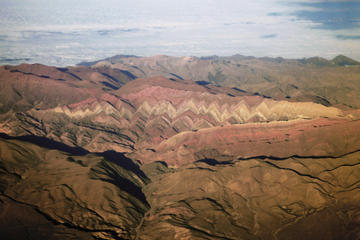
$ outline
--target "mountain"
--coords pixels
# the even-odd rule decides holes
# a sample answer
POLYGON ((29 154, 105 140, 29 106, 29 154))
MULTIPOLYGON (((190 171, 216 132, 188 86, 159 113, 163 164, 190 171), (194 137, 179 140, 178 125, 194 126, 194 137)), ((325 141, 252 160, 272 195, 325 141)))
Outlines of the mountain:
POLYGON ((360 63, 359 62, 347 57, 343 55, 340 55, 336 56, 332 61, 331 60, 332 64, 339 66, 347 66, 360 65, 360 63))
POLYGON ((310 64, 315 65, 320 67, 324 67, 327 66, 327 67, 331 66, 335 67, 342 66, 356 66, 360 65, 360 63, 359 62, 347 57, 343 55, 339 55, 337 56, 331 60, 323 59, 325 58, 316 57, 301 59, 300 62, 304 64, 310 64))
POLYGON ((360 76, 359 70, 360 66, 356 61, 341 55, 336 57, 332 61, 317 57, 306 59, 297 60, 278 58, 258 58, 236 55, 229 57, 222 57, 214 56, 202 58, 194 57, 175 57, 160 55, 159 56, 149 57, 116 56, 111 58, 96 62, 92 67, 106 66, 115 69, 121 69, 130 72, 135 76, 139 78, 144 78, 161 75, 169 78, 184 79, 190 79, 195 81, 208 82, 218 85, 225 86, 232 88, 237 88, 250 93, 270 97, 277 100, 298 101, 304 102, 309 101, 318 103, 329 106, 334 105, 344 108, 359 108, 360 104, 358 96, 359 88, 358 80, 360 76))
MULTIPOLYGON (((147 79, 137 79, 129 82, 119 89, 102 91, 99 86, 94 84, 87 86, 81 82, 82 86, 69 89, 69 85, 66 81, 56 82, 56 93, 44 91, 43 95, 35 101, 26 101, 30 109, 25 111, 13 111, 20 103, 24 104, 29 87, 16 83, 16 91, 22 93, 23 98, 14 103, 14 107, 2 116, 7 119, 2 124, 2 132, 14 136, 31 134, 32 135, 43 136, 73 146, 79 146, 90 151, 100 151, 115 150, 121 152, 136 152, 154 148, 157 144, 169 138, 185 131, 196 131, 200 129, 217 127, 227 125, 235 125, 253 122, 263 122, 284 121, 302 119, 312 119, 320 117, 337 118, 349 118, 346 113, 339 109, 308 102, 297 102, 277 101, 259 96, 255 96, 230 88, 215 86, 211 84, 205 85, 187 80, 168 79, 164 77, 155 77, 147 79), (50 98, 60 101, 65 98, 64 103, 55 105, 57 101, 46 100, 50 98)), ((33 83, 35 94, 28 93, 30 97, 41 93, 33 83)), ((43 81, 49 81, 51 85, 55 80, 46 77, 43 81)), ((15 84, 13 79, 10 77, 6 80, 15 84)), ((18 79, 17 71, 12 77, 18 79)), ((10 92, 4 88, 4 95, 10 92)), ((9 88, 12 84, 6 84, 9 88)))
POLYGON ((116 56, 107 60, 66 68, 38 65, 0 66, 0 235, 5 239, 237 239, 358 239, 360 232, 359 216, 360 212, 360 114, 356 89, 360 87, 356 80, 359 67, 323 66, 280 58, 256 58, 237 55, 230 57, 211 56, 202 58, 158 56, 152 57, 116 56), (272 74, 268 80, 264 80, 265 74, 272 74), (283 88, 287 84, 294 89, 283 88))

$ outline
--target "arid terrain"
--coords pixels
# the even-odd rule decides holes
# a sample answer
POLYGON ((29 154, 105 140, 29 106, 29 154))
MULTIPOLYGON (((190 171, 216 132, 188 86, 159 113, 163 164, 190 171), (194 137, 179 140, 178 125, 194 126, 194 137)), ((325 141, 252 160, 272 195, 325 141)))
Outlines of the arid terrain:
POLYGON ((165 239, 251 239, 278 240, 293 239, 360 240, 360 63, 342 55, 330 60, 317 57, 304 59, 258 58, 235 55, 231 57, 173 57, 167 56, 141 57, 120 55, 111 58, 64 68, 36 65, 0 66, 0 239, 165 239))

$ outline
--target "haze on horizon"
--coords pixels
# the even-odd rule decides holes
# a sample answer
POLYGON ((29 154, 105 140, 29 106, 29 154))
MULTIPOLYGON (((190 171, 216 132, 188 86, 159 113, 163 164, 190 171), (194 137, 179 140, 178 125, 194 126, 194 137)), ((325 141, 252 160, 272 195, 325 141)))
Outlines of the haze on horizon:
POLYGON ((90 61, 121 54, 147 56, 163 54, 177 56, 198 56, 217 55, 226 56, 238 54, 261 57, 262 56, 293 58, 300 58, 316 56, 332 58, 340 53, 360 61, 360 1, 261 0, 255 1, 233 0, 201 0, 195 1, 187 0, 179 1, 157 0, 125 0, 121 1, 113 0, 66 0, 56 1, 34 0, 0 0, 1 7, 0 12, 0 64, 39 63, 58 66, 73 65, 82 61, 90 61))

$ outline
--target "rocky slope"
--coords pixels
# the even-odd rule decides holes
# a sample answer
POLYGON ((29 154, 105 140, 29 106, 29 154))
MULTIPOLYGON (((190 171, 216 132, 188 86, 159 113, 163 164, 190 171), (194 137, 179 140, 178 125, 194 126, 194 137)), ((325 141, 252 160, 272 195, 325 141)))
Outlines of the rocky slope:
MULTIPOLYGON (((188 58, 186 63, 181 65, 182 58, 162 57, 157 61, 133 57, 113 59, 113 64, 101 62, 91 67, 79 66, 64 69, 37 65, 5 66, 0 68, 0 235, 11 239, 241 239, 360 239, 360 168, 360 110, 340 104, 317 101, 316 87, 308 93, 305 87, 297 89, 300 102, 279 95, 270 97, 264 96, 261 91, 267 87, 259 81, 235 87, 225 80, 222 85, 210 83, 210 79, 183 80, 181 76, 192 73, 192 68, 198 64, 219 66, 223 58, 197 59, 188 58), (165 58, 169 58, 162 72, 166 77, 136 78, 142 70, 145 76, 159 73, 159 63, 165 58), (175 63, 182 73, 167 70, 175 63), (126 61, 133 61, 135 67, 126 68, 126 61), (154 73, 144 71, 151 65, 154 73), (250 84, 253 90, 243 89, 250 84)), ((238 56, 230 59, 231 63, 247 61, 267 69, 272 63, 275 70, 288 64, 290 71, 296 65, 309 71, 346 71, 342 77, 352 84, 357 67, 339 67, 346 59, 340 58, 324 67, 316 66, 313 61, 303 63, 295 60, 242 58, 238 56)), ((330 91, 325 99, 338 99, 336 92, 330 91)), ((271 83, 279 86, 284 79, 271 83)), ((329 77, 329 86, 336 81, 329 77)))
MULTIPOLYGON (((88 240, 89 235, 102 239, 115 239, 119 238, 132 239, 135 235, 135 230, 149 206, 140 188, 149 180, 139 168, 129 159, 118 153, 112 152, 106 152, 99 154, 76 154, 76 149, 66 148, 60 151, 55 143, 40 138, 19 140, 4 136, 0 139, 1 177, 1 193, 3 201, 1 212, 1 235, 15 240, 18 235, 17 229, 24 232, 31 231, 31 239, 38 235, 44 240, 49 235, 56 239, 63 239, 67 235, 81 237, 88 240), (46 226, 33 224, 29 218, 21 219, 21 212, 32 211, 32 215, 46 226), (64 225, 66 231, 61 234, 57 232, 63 228, 57 227, 58 223, 64 225), (4 227, 10 225, 8 221, 13 222, 12 231, 4 227), (19 223, 13 214, 20 214, 19 223), (38 142, 38 146, 28 142, 38 142), (7 209, 14 208, 14 212, 7 209)), ((17 239, 25 239, 25 233, 17 239)))
POLYGON ((359 151, 339 158, 330 158, 294 157, 281 159, 261 158, 254 158, 227 163, 220 163, 215 160, 202 161, 187 167, 178 169, 174 172, 166 172, 153 177, 151 183, 144 188, 146 194, 152 207, 145 217, 140 227, 139 239, 359 239, 359 233, 359 171, 359 151))
POLYGON ((167 167, 165 163, 157 162, 141 165, 141 169, 133 162, 122 155, 114 153, 92 154, 75 154, 68 151, 44 148, 44 144, 35 145, 24 139, 2 138, 0 147, 1 157, 1 200, 0 231, 3 239, 65 239, 88 239, 92 236, 97 239, 302 239, 358 239, 360 231, 359 227, 360 203, 359 189, 360 165, 358 151, 338 157, 293 157, 278 159, 268 157, 254 158, 221 162, 214 159, 205 159, 176 169, 167 167))

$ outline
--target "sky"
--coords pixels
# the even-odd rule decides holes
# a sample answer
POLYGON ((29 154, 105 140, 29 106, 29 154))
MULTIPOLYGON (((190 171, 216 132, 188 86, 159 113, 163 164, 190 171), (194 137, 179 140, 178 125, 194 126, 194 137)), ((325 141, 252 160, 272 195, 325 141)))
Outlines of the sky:
POLYGON ((163 54, 175 56, 207 56, 211 55, 228 56, 237 54, 260 57, 266 56, 271 57, 300 58, 318 56, 331 59, 340 53, 360 61, 360 1, 327 0, 195 0, 61 0, 0 0, 0 64, 39 63, 57 66, 75 65, 80 62, 97 60, 119 54, 150 56, 163 54))

